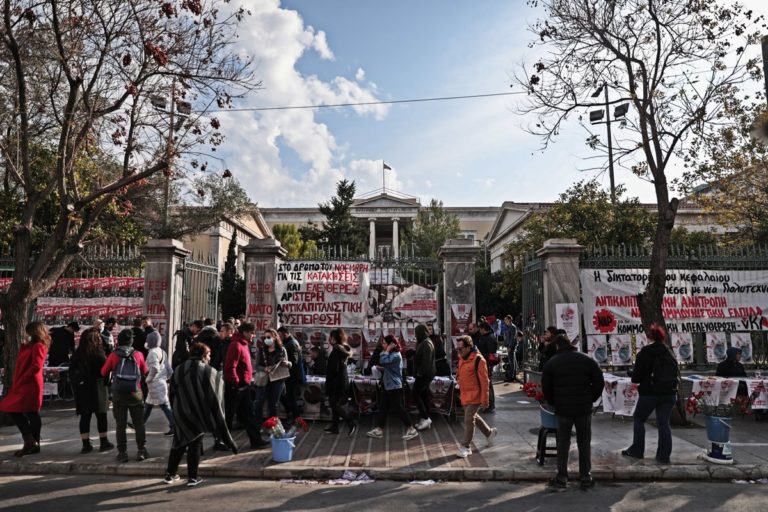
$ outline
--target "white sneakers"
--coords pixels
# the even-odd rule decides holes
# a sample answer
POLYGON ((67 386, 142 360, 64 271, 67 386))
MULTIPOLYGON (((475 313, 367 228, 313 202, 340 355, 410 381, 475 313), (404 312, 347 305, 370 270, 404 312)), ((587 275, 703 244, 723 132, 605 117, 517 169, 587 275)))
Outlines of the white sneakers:
POLYGON ((489 447, 493 446, 495 437, 497 436, 498 432, 497 428, 493 427, 495 428, 491 428, 490 432, 486 437, 486 446, 489 447))
POLYGON ((402 439, 407 440, 413 439, 419 435, 418 431, 413 427, 410 427, 402 437, 402 439))
MULTIPOLYGON (((383 438, 384 434, 383 429, 376 427, 366 433, 367 436, 373 438, 383 438)), ((402 439, 407 440, 413 439, 419 435, 418 431, 414 428, 410 427, 402 437, 402 439)))
POLYGON ((424 418, 426 419, 421 419, 415 426, 415 428, 419 431, 420 431, 431 428, 432 422, 431 418, 424 418))
POLYGON ((460 458, 467 458, 470 454, 471 456, 472 452, 471 448, 462 446, 456 455, 460 458))

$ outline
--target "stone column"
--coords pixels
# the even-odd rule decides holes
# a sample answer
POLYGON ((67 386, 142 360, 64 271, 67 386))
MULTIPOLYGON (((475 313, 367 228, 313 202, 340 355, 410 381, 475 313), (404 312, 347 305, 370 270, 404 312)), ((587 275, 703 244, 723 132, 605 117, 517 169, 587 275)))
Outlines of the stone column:
POLYGON ((245 255, 246 295, 246 321, 255 324, 257 334, 270 327, 278 328, 278 320, 276 307, 275 286, 277 267, 287 253, 278 240, 273 239, 254 239, 243 250, 245 255))
POLYGON ((140 250, 145 259, 144 278, 144 314, 151 318, 153 324, 162 337, 162 347, 171 355, 175 347, 170 346, 174 333, 181 328, 183 303, 183 285, 185 262, 190 253, 179 240, 172 239, 152 239, 140 250))
POLYGON ((376 228, 375 224, 376 220, 375 218, 369 218, 369 259, 373 260, 376 256, 376 228))
POLYGON ((545 325, 557 325, 556 310, 555 305, 559 303, 580 303, 579 257, 585 246, 579 245, 575 239, 550 239, 545 241, 543 247, 535 253, 542 259, 545 325))
POLYGON ((393 233, 392 241, 393 249, 393 256, 395 259, 399 258, 399 217, 393 217, 392 219, 393 227, 392 225, 393 233))
MULTIPOLYGON (((443 263, 444 276, 443 297, 444 295, 443 321, 442 332, 447 334, 446 338, 453 344, 457 336, 467 334, 467 327, 470 322, 474 322, 476 317, 475 259, 480 251, 479 247, 475 245, 473 240, 463 239, 448 240, 439 250, 438 255, 443 263)), ((450 354, 451 346, 446 346, 446 353, 450 354)))

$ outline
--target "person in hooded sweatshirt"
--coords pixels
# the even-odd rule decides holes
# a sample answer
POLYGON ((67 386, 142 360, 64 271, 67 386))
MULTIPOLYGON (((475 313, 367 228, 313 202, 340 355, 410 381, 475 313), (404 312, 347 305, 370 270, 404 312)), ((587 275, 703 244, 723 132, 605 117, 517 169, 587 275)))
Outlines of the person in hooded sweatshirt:
MULTIPOLYGON (((747 374, 743 364, 741 362, 742 350, 737 347, 729 347, 726 352, 726 359, 718 364, 716 371, 716 376, 721 377, 730 378, 741 377, 746 378, 747 374)), ((741 381, 738 386, 737 395, 747 396, 748 392, 746 382, 741 381)))
POLYGON ((101 371, 102 378, 113 374, 111 388, 112 392, 113 414, 116 425, 116 435, 118 451, 117 462, 128 462, 126 429, 127 425, 127 417, 129 413, 134 427, 136 442, 138 448, 136 460, 142 461, 149 457, 146 447, 146 435, 143 417, 143 409, 141 385, 141 377, 149 372, 142 352, 135 351, 132 346, 133 338, 131 329, 123 329, 118 336, 118 347, 110 353, 101 371))
POLYGON ((167 353, 160 347, 161 341, 160 333, 153 331, 146 335, 145 344, 148 351, 147 359, 148 373, 146 380, 148 393, 145 401, 143 417, 145 425, 149 418, 154 406, 159 406, 168 421, 169 429, 165 435, 172 436, 174 432, 174 420, 170 405, 167 381, 172 377, 172 372, 170 363, 167 353))

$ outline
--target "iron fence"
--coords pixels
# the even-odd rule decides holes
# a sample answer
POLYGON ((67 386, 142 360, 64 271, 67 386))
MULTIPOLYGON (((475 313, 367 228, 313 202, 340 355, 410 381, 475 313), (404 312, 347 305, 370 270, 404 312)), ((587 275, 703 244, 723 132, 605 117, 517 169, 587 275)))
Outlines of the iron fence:
POLYGON ((219 317, 218 310, 219 269, 217 256, 213 254, 205 255, 201 253, 193 254, 187 257, 182 268, 183 272, 182 321, 186 322, 206 318, 215 319, 219 317))

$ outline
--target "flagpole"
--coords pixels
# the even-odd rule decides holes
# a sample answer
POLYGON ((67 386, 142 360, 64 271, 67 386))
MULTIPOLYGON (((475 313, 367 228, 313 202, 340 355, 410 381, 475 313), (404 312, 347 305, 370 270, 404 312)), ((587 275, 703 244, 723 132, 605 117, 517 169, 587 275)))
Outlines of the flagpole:
POLYGON ((382 162, 382 192, 384 193, 386 192, 385 179, 385 169, 386 171, 385 165, 386 165, 383 159, 382 162))

